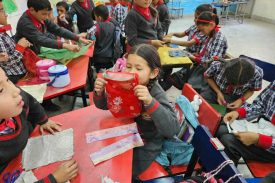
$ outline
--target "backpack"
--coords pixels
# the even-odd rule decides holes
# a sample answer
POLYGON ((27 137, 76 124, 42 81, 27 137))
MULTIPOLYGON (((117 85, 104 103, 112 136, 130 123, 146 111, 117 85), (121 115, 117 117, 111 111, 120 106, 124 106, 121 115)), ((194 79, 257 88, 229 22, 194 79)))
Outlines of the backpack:
POLYGON ((121 29, 118 23, 114 21, 110 21, 114 24, 115 27, 114 36, 113 44, 114 42, 114 49, 113 60, 115 61, 123 55, 123 41, 122 43, 123 38, 121 29))

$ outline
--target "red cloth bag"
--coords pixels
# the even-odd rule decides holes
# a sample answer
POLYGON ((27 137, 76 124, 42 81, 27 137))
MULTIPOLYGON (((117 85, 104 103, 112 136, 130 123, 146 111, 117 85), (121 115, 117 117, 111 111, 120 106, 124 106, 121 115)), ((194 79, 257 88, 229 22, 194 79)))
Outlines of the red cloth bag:
POLYGON ((142 104, 140 100, 135 96, 134 91, 134 87, 138 85, 138 75, 133 73, 129 73, 117 72, 106 71, 105 75, 104 73, 104 78, 107 82, 106 86, 107 102, 108 108, 113 115, 114 117, 121 118, 133 118, 139 116, 141 112, 142 108, 142 104))
POLYGON ((38 75, 36 66, 36 62, 37 62, 42 59, 36 55, 35 52, 33 52, 30 48, 26 48, 23 54, 23 63, 25 67, 29 74, 33 75, 31 76, 36 76, 38 75))

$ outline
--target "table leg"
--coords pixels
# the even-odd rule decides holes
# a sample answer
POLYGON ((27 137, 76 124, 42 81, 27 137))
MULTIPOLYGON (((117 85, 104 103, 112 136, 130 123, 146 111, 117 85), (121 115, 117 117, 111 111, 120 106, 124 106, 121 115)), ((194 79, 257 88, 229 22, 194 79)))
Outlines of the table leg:
POLYGON ((81 95, 83 103, 83 106, 86 107, 87 107, 87 102, 86 97, 85 88, 82 88, 81 91, 81 95))

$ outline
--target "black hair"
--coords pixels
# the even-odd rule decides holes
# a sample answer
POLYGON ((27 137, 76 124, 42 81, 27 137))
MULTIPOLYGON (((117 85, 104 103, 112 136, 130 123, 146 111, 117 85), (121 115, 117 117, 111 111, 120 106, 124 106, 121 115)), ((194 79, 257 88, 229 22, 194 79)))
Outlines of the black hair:
POLYGON ((252 60, 245 58, 234 58, 236 59, 232 59, 224 63, 224 76, 229 84, 236 86, 239 85, 243 85, 249 82, 253 77, 255 73, 255 64, 252 60))
POLYGON ((108 19, 109 15, 109 11, 107 7, 104 5, 99 5, 95 7, 94 10, 94 14, 95 16, 99 16, 103 18, 104 21, 108 19))
POLYGON ((196 8, 195 13, 199 15, 203 12, 206 11, 212 12, 215 13, 213 12, 215 8, 212 7, 211 4, 202 4, 200 5, 196 8))
POLYGON ((208 22, 204 22, 198 21, 198 20, 209 21, 214 21, 216 25, 219 25, 219 19, 217 15, 212 12, 208 11, 206 11, 202 12, 199 16, 197 21, 196 24, 199 25, 207 25, 210 23, 208 22))
POLYGON ((63 7, 67 12, 69 10, 69 6, 66 2, 62 1, 61 1, 57 3, 56 6, 57 7, 63 7))
POLYGON ((50 4, 49 0, 28 0, 27 5, 28 8, 32 8, 30 7, 34 8, 35 11, 45 10, 46 9, 50 11, 51 10, 52 10, 51 4, 50 4))

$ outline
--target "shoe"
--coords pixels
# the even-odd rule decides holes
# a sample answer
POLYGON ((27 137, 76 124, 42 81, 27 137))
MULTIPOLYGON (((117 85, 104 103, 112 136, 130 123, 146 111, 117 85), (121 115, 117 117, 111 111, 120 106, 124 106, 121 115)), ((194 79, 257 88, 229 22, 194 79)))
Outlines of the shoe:
POLYGON ((55 111, 61 110, 61 107, 54 103, 50 100, 46 100, 48 101, 43 101, 42 105, 45 110, 54 112, 55 111))

